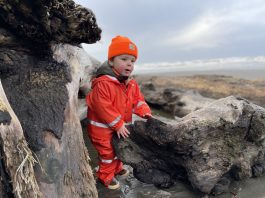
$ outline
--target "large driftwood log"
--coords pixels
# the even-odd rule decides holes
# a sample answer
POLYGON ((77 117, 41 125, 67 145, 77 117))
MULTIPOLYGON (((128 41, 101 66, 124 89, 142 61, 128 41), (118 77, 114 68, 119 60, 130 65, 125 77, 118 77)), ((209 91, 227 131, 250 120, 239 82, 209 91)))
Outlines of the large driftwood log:
POLYGON ((156 87, 156 86, 152 81, 148 81, 141 84, 141 89, 144 95, 146 100, 150 106, 166 112, 170 113, 172 117, 183 117, 188 114, 194 111, 202 108, 210 103, 214 101, 214 99, 204 97, 198 92, 194 90, 190 90, 172 87, 156 87))
POLYGON ((84 66, 80 60, 80 52, 83 56, 84 52, 82 48, 76 47, 69 45, 57 45, 52 47, 54 51, 53 56, 59 62, 67 62, 70 66, 72 81, 66 85, 68 96, 69 98, 64 110, 64 120, 61 138, 56 137, 54 134, 48 131, 43 131, 42 134, 44 143, 46 146, 39 151, 36 152, 44 169, 47 173, 43 173, 40 168, 36 172, 40 185, 41 191, 43 191, 46 197, 50 197, 56 195, 59 197, 97 197, 97 191, 96 193, 95 183, 89 163, 90 160, 84 142, 79 117, 77 113, 78 111, 78 97, 79 85, 83 72, 84 66))
POLYGON ((12 109, 7 99, 4 91, 0 80, 0 155, 1 159, 0 163, 1 171, 0 170, 1 182, 1 186, 4 186, 0 190, 1 197, 12 197, 14 193, 15 197, 41 197, 42 193, 40 192, 39 187, 36 180, 34 172, 33 167, 36 161, 34 158, 32 153, 28 146, 23 133, 20 123, 12 109))
MULTIPOLYGON (((52 45, 61 42, 79 45, 82 42, 93 43, 99 40, 101 31, 97 25, 95 15, 89 10, 77 5, 71 0, 26 1, 22 0, 14 1, 2 0, 0 4, 0 21, 1 25, 0 32, 0 77, 7 97, 21 124, 27 142, 31 150, 35 153, 39 163, 34 168, 36 179, 39 185, 39 190, 44 197, 98 197, 89 161, 88 153, 84 143, 82 130, 78 114, 78 95, 80 83, 83 90, 87 91, 89 85, 82 82, 86 70, 96 62, 91 59, 90 63, 85 67, 83 59, 79 55, 85 57, 83 49, 69 45, 52 45)), ((5 189, 12 177, 7 169, 3 169, 6 180, 0 185, 0 189, 5 189)), ((6 162, 4 157, 1 165, 6 162)), ((5 150, 1 155, 5 156, 5 150)), ((18 149, 14 146, 13 150, 18 149)))
POLYGON ((130 138, 123 140, 114 137, 113 142, 118 157, 124 162, 131 165, 134 169, 134 176, 145 183, 152 183, 158 186, 165 187, 172 185, 176 179, 182 178, 188 180, 194 188, 204 193, 213 193, 217 194, 223 192, 233 179, 241 180, 249 177, 262 175, 265 171, 265 109, 247 101, 241 98, 236 98, 231 96, 226 98, 215 101, 206 107, 189 114, 176 123, 170 125, 159 121, 153 118, 146 122, 142 121, 136 121, 133 125, 129 126, 130 133, 130 138))
POLYGON ((27 53, 30 49, 18 51, 25 59, 16 59, 15 53, 9 55, 11 63, 4 66, 9 67, 6 71, 2 73, 3 83, 9 99, 20 120, 25 133, 26 138, 31 148, 36 154, 39 160, 39 165, 36 166, 35 171, 36 176, 41 191, 45 197, 97 197, 97 192, 95 183, 89 163, 89 157, 84 143, 82 130, 78 114, 78 95, 80 79, 82 78, 84 68, 80 60, 78 50, 84 53, 82 48, 70 46, 59 45, 54 48, 54 52, 47 53, 48 49, 41 57, 27 53), (31 61, 35 62, 35 67, 30 68, 32 65, 31 61), (18 66, 22 67, 19 70, 13 69, 18 66), (53 60, 52 54, 58 61, 53 60), (67 57, 68 59, 64 59, 59 57, 67 57), (9 73, 11 69, 15 73, 9 73), (69 61, 68 63, 61 61, 69 61))

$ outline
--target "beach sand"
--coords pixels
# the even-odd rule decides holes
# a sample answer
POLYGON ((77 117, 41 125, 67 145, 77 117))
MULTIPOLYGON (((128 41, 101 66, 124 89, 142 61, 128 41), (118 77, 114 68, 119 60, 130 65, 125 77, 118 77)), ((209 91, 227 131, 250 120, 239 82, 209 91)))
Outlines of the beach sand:
POLYGON ((187 89, 196 90, 203 96, 212 98, 217 99, 225 97, 232 95, 241 97, 245 98, 258 105, 265 107, 265 79, 264 70, 242 71, 229 71, 225 71, 215 71, 185 72, 165 73, 157 74, 139 75, 135 76, 135 78, 139 84, 147 82, 151 82, 157 87, 168 87, 187 89))
POLYGON ((222 69, 224 70, 202 70, 186 71, 160 72, 154 69, 154 70, 148 72, 142 73, 136 73, 136 76, 184 76, 203 75, 221 75, 230 76, 234 77, 239 78, 250 80, 265 80, 265 65, 263 70, 260 69, 246 70, 222 69))

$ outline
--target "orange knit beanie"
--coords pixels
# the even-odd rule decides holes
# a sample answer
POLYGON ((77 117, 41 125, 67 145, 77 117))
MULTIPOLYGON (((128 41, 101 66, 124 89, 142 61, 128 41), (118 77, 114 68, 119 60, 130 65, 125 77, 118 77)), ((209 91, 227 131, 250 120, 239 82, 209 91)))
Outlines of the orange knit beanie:
POLYGON ((108 58, 109 60, 114 57, 123 54, 127 54, 132 55, 137 59, 138 54, 138 50, 137 47, 129 38, 121 36, 117 36, 113 38, 111 43, 109 47, 108 54, 108 58))

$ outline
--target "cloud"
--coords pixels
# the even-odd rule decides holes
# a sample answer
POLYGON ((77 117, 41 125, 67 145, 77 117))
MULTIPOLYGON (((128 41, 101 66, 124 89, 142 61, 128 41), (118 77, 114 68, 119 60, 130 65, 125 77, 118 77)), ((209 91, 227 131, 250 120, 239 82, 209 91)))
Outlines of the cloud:
POLYGON ((125 35, 132 39, 138 46, 140 55, 138 61, 142 63, 171 61, 182 60, 205 59, 244 56, 259 56, 264 54, 265 48, 264 42, 265 20, 265 5, 264 0, 253 0, 249 1, 243 0, 230 0, 216 1, 208 0, 200 1, 196 0, 182 1, 163 0, 165 1, 139 0, 130 1, 128 0, 115 0, 111 1, 99 0, 96 1, 76 0, 81 4, 88 7, 93 10, 96 15, 98 25, 103 29, 101 41, 95 44, 84 45, 84 48, 93 56, 102 61, 106 60, 108 47, 112 37, 119 35, 125 35))
POLYGON ((262 1, 256 0, 258 1, 245 2, 239 1, 235 4, 228 7, 223 6, 218 9, 214 7, 210 7, 205 11, 201 15, 194 19, 192 23, 186 26, 179 31, 176 31, 168 35, 169 39, 167 38, 164 43, 167 45, 173 45, 177 47, 182 50, 191 50, 203 48, 212 48, 220 46, 230 42, 231 37, 236 34, 240 34, 239 32, 243 29, 249 26, 260 25, 265 23, 260 21, 260 18, 264 18, 265 12, 265 5, 262 1))
POLYGON ((201 17, 194 22, 190 25, 177 33, 176 36, 172 36, 170 39, 166 40, 166 43, 170 45, 175 45, 187 50, 199 48, 211 48, 216 46, 223 42, 222 38, 218 35, 222 34, 222 29, 220 25, 222 18, 213 15, 209 13, 209 14, 206 15, 201 17))

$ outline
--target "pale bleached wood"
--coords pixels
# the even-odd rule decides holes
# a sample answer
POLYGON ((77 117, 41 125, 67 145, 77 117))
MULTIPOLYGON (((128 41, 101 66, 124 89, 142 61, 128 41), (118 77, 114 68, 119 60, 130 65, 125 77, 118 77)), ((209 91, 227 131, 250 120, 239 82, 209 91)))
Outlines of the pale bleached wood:
POLYGON ((3 112, 8 112, 11 117, 11 122, 8 124, 0 124, 0 142, 3 160, 6 171, 10 177, 14 195, 16 197, 42 197, 39 187, 36 180, 34 172, 33 167, 36 162, 31 151, 28 146, 24 136, 22 128, 19 121, 11 107, 7 99, 4 91, 2 85, 0 80, 0 110, 3 112))

